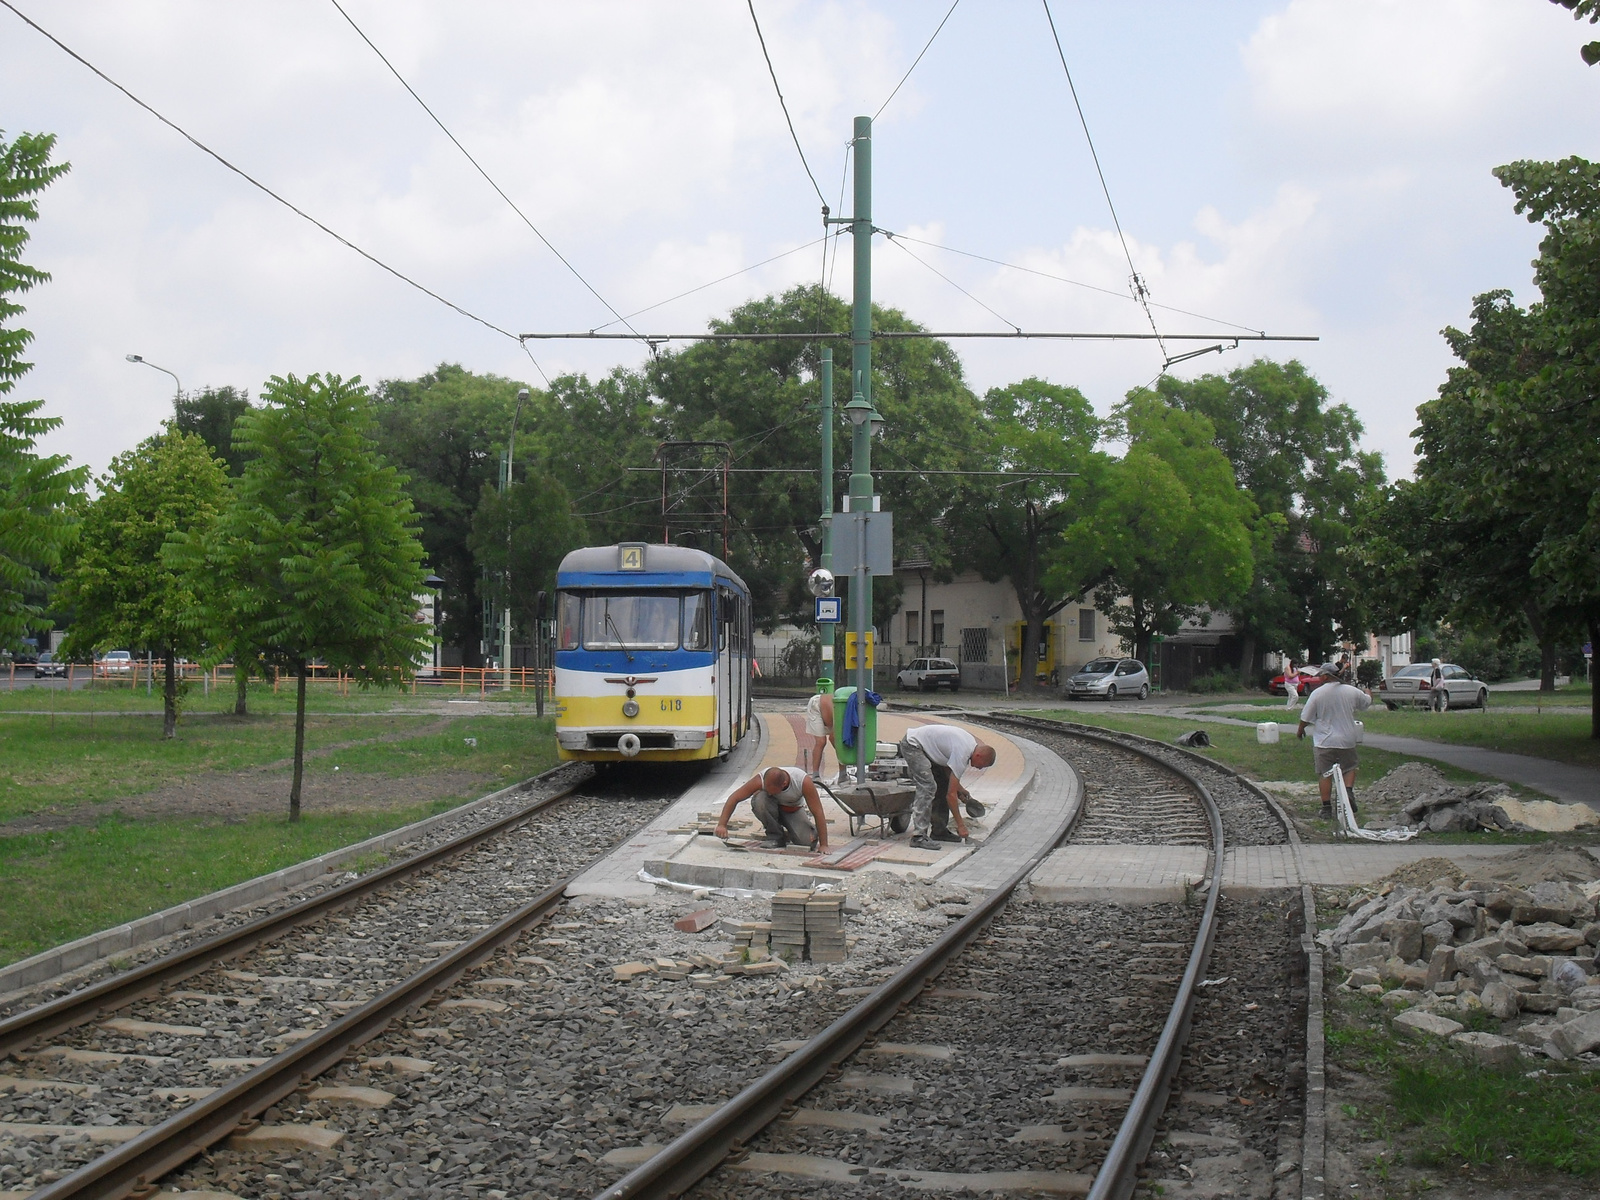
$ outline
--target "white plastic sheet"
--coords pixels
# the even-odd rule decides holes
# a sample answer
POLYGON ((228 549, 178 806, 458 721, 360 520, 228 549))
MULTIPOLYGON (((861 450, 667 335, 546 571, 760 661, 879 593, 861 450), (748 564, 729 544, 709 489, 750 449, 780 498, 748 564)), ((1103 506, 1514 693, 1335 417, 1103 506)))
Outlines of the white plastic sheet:
POLYGON ((1404 842, 1416 837, 1419 831, 1407 829, 1370 830, 1360 826, 1357 822, 1343 778, 1343 771, 1337 765, 1327 773, 1332 778, 1334 807, 1339 835, 1371 841, 1386 842, 1404 842))

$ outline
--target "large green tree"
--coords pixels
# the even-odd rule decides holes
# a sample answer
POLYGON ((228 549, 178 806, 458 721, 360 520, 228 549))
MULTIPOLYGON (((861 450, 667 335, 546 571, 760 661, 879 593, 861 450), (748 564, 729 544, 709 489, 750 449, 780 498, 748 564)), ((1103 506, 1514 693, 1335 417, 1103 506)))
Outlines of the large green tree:
POLYGON ((290 670, 297 680, 293 778, 290 795, 290 821, 300 819, 307 677, 313 661, 353 673, 365 685, 399 683, 410 675, 427 651, 432 631, 416 618, 425 575, 417 517, 400 475, 377 451, 371 402, 359 379, 317 374, 304 378, 274 376, 262 396, 263 404, 242 417, 234 435, 249 461, 205 544, 203 558, 216 565, 224 586, 201 604, 210 625, 226 634, 232 622, 242 626, 247 644, 258 647, 268 663, 290 670))
POLYGON ((197 392, 181 393, 174 400, 174 424, 177 429, 201 437, 215 456, 226 465, 229 474, 236 476, 242 473, 243 461, 242 453, 233 444, 233 432, 236 422, 250 407, 248 390, 228 386, 206 387, 197 392))
POLYGON ((1224 375, 1213 374, 1186 381, 1164 375, 1154 389, 1167 403, 1205 416, 1215 430, 1215 443, 1232 465, 1238 484, 1247 490, 1262 515, 1255 528, 1255 565, 1250 585, 1229 609, 1241 639, 1241 679, 1253 683, 1264 651, 1307 652, 1319 662, 1341 640, 1357 640, 1366 633, 1365 583, 1352 572, 1347 550, 1360 503, 1384 482, 1381 456, 1360 449, 1361 423, 1349 405, 1331 403, 1326 388, 1299 363, 1257 360, 1224 375))
POLYGON ((178 711, 177 659, 199 656, 205 648, 205 634, 193 619, 196 608, 195 578, 164 556, 164 547, 173 534, 203 538, 225 501, 225 469, 202 439, 169 426, 163 433, 116 457, 99 484, 100 494, 85 510, 79 538, 61 586, 61 601, 74 607, 74 622, 61 650, 67 657, 81 657, 119 645, 153 651, 163 662, 164 738, 174 737, 178 711))
POLYGON ((0 648, 16 649, 24 636, 42 620, 47 573, 57 566, 76 526, 76 500, 88 479, 87 468, 71 468, 66 456, 38 454, 37 439, 61 425, 60 418, 38 416, 44 401, 17 401, 8 397, 32 364, 21 357, 34 335, 16 322, 25 310, 15 297, 50 279, 47 273, 22 261, 22 253, 30 237, 29 225, 38 219, 37 195, 69 169, 68 163, 51 163, 54 135, 21 134, 8 143, 0 130, 0 648))
POLYGON ((1154 636, 1174 634, 1185 620, 1235 603, 1249 585, 1252 571, 1252 529, 1259 513, 1249 495, 1237 487, 1230 461, 1214 446, 1215 432, 1208 418, 1173 407, 1148 389, 1135 389, 1114 412, 1112 434, 1127 443, 1127 452, 1103 470, 1092 510, 1065 531, 1063 552, 1050 569, 1052 585, 1065 591, 1096 570, 1106 572, 1106 582, 1096 590, 1096 607, 1107 616, 1109 627, 1133 645, 1137 657, 1148 662, 1154 636))
MULTIPOLYGON (((1095 448, 1101 426, 1088 400, 1076 389, 1029 378, 1003 388, 990 389, 982 403, 984 421, 978 430, 982 469, 1014 473, 1009 478, 992 475, 973 476, 946 521, 961 539, 966 563, 989 580, 1009 579, 1023 618, 1022 664, 1037 662, 1046 622, 1066 605, 1082 598, 1107 578, 1110 563, 1092 557, 1069 564, 1064 558, 1063 533, 1092 509, 1109 458, 1095 448)), ((1036 672, 1022 668, 1022 687, 1035 687, 1036 672)))
POLYGON ((544 472, 537 470, 511 484, 504 492, 486 487, 474 518, 469 543, 476 560, 484 568, 489 598, 510 610, 522 636, 532 639, 537 593, 553 591, 557 566, 566 552, 584 544, 586 531, 582 521, 573 516, 570 498, 560 483, 544 472))

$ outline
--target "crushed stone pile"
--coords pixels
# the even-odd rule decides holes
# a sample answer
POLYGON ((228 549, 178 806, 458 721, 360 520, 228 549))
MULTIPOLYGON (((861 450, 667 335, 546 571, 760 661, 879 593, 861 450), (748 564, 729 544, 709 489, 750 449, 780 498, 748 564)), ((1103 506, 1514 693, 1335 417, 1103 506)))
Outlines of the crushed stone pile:
POLYGON ((1547 801, 1517 799, 1508 785, 1500 783, 1453 784, 1433 765, 1410 761, 1399 766, 1362 791, 1362 802, 1396 811, 1403 826, 1429 832, 1473 832, 1492 829, 1509 832, 1567 832, 1590 826, 1600 826, 1600 813, 1584 805, 1570 805, 1547 801))
MULTIPOLYGON (((1600 944, 1600 920, 1596 920, 1600 883, 1549 879, 1523 886, 1492 878, 1462 879, 1453 864, 1441 859, 1410 864, 1409 877, 1440 863, 1442 873, 1424 886, 1394 881, 1351 897, 1343 920, 1317 938, 1349 974, 1339 987, 1379 996, 1383 1005, 1400 1010, 1393 1024, 1412 1036, 1447 1038, 1489 1065, 1506 1066, 1528 1055, 1600 1065, 1600 987, 1594 953, 1600 944), (1501 1021, 1501 1033, 1464 1032, 1463 1016, 1480 1010, 1501 1021)), ((1555 854, 1543 853, 1521 862, 1497 864, 1498 874, 1578 869, 1555 854)), ((1594 875, 1596 863, 1589 858, 1587 874, 1594 875)))

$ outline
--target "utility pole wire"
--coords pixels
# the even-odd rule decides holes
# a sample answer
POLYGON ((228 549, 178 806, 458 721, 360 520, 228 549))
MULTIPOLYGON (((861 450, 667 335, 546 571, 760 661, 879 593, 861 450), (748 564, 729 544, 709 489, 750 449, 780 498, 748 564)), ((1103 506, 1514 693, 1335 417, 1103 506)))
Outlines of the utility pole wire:
POLYGON ((874 123, 898 93, 927 52, 959 4, 960 0, 955 0, 916 58, 878 110, 874 114, 873 119, 874 123))
POLYGON ((505 337, 518 340, 515 335, 438 294, 375 256, 304 211, 205 144, 113 79, 22 12, 9 0, 0 0, 0 4, 69 56, 222 166, 323 232, 397 279, 466 317, 505 337))
POLYGON ((993 308, 900 243, 894 234, 886 230, 877 230, 884 234, 889 243, 950 285, 1015 331, 1020 334, 1021 327, 997 312, 993 308))
POLYGON ((337 0, 329 0, 338 12, 377 56, 405 89, 499 196, 575 278, 620 322, 633 330, 626 320, 546 237, 446 126, 375 44, 355 22, 337 0))
POLYGON ((754 6, 753 0, 746 0, 761 49, 792 139, 805 171, 826 214, 828 208, 827 202, 813 174, 800 143, 791 118, 769 54, 754 6))
POLYGON ((1135 267, 1088 127, 1087 122, 1072 79, 1048 0, 1041 0, 1069 87, 1103 191, 1131 273, 1131 284, 1136 298, 1144 309, 1164 358, 1167 352, 1149 305, 1147 286, 1135 267))

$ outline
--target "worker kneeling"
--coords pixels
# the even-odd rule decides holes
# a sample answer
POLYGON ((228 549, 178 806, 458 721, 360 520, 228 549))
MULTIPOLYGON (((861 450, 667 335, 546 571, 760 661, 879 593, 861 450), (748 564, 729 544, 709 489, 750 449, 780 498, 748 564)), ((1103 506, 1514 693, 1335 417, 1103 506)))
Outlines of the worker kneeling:
POLYGON ((962 790, 959 778, 970 768, 981 769, 994 765, 996 755, 993 747, 977 741, 973 735, 956 726, 930 724, 912 728, 899 743, 898 750, 907 767, 915 786, 911 820, 911 846, 921 849, 939 849, 941 840, 962 841, 969 835, 961 813, 962 790), (943 832, 944 822, 940 822, 943 838, 929 836, 933 831, 932 813, 936 803, 948 809, 956 824, 956 837, 943 832))
POLYGON ((727 836, 727 823, 740 802, 749 798, 752 811, 765 828, 768 838, 766 848, 779 849, 790 843, 807 846, 821 853, 828 852, 827 826, 815 784, 801 768, 771 767, 757 774, 729 796, 720 814, 715 832, 720 839, 727 836))

